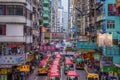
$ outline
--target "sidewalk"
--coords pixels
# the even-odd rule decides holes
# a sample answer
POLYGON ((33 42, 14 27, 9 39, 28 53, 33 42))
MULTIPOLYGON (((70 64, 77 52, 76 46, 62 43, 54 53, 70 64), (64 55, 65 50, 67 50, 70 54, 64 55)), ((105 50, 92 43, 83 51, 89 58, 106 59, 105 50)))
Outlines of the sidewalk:
POLYGON ((88 67, 85 63, 85 67, 84 68, 87 74, 90 73, 95 73, 94 69, 92 68, 88 68, 88 67))
POLYGON ((29 75, 28 80, 34 80, 36 78, 37 74, 37 69, 36 67, 33 73, 29 75))

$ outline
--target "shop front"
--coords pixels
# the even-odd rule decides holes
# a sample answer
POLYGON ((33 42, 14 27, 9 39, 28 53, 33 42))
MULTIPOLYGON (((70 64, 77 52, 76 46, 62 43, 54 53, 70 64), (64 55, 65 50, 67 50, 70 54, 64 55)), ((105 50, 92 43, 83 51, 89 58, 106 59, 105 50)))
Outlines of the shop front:
POLYGON ((0 68, 0 80, 12 80, 12 70, 11 65, 1 65, 0 68))

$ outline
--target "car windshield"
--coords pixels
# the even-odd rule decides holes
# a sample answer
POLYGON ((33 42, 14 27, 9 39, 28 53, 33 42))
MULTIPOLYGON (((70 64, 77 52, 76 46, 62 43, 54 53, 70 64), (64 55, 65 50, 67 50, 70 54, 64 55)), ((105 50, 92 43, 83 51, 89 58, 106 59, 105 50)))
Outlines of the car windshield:
POLYGON ((48 78, 48 80, 60 80, 60 78, 58 77, 52 77, 48 78))
POLYGON ((68 80, 78 80, 78 77, 70 76, 72 77, 68 77, 68 80))
POLYGON ((88 80, 98 80, 98 78, 88 78, 88 80))
POLYGON ((72 70, 74 69, 74 66, 72 65, 67 65, 67 69, 72 70))

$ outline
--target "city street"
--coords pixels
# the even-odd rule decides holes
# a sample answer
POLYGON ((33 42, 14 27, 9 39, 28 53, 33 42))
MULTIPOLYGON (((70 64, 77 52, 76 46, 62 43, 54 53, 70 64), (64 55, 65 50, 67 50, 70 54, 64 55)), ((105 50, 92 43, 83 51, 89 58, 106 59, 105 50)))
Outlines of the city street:
MULTIPOLYGON (((37 68, 36 68, 33 74, 31 74, 28 80, 47 80, 47 75, 38 75, 37 72, 37 68)), ((87 72, 86 74, 85 70, 77 70, 77 71, 79 75, 80 80, 86 80, 87 72)), ((66 75, 64 73, 64 62, 61 67, 61 80, 66 80, 66 75)))

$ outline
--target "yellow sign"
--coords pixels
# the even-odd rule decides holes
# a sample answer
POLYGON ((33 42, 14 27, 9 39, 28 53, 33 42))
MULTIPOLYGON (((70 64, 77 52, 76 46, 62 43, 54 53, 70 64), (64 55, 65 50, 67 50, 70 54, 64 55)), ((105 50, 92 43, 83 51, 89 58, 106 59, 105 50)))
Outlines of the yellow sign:
POLYGON ((28 55, 28 61, 32 61, 34 59, 34 55, 28 55))
POLYGON ((50 39, 50 33, 46 33, 48 32, 44 33, 44 38, 46 39, 50 39))
POLYGON ((30 70, 30 65, 23 65, 21 66, 20 67, 20 71, 23 72, 29 72, 30 70))
POLYGON ((7 74, 7 69, 1 69, 1 74, 7 74))

